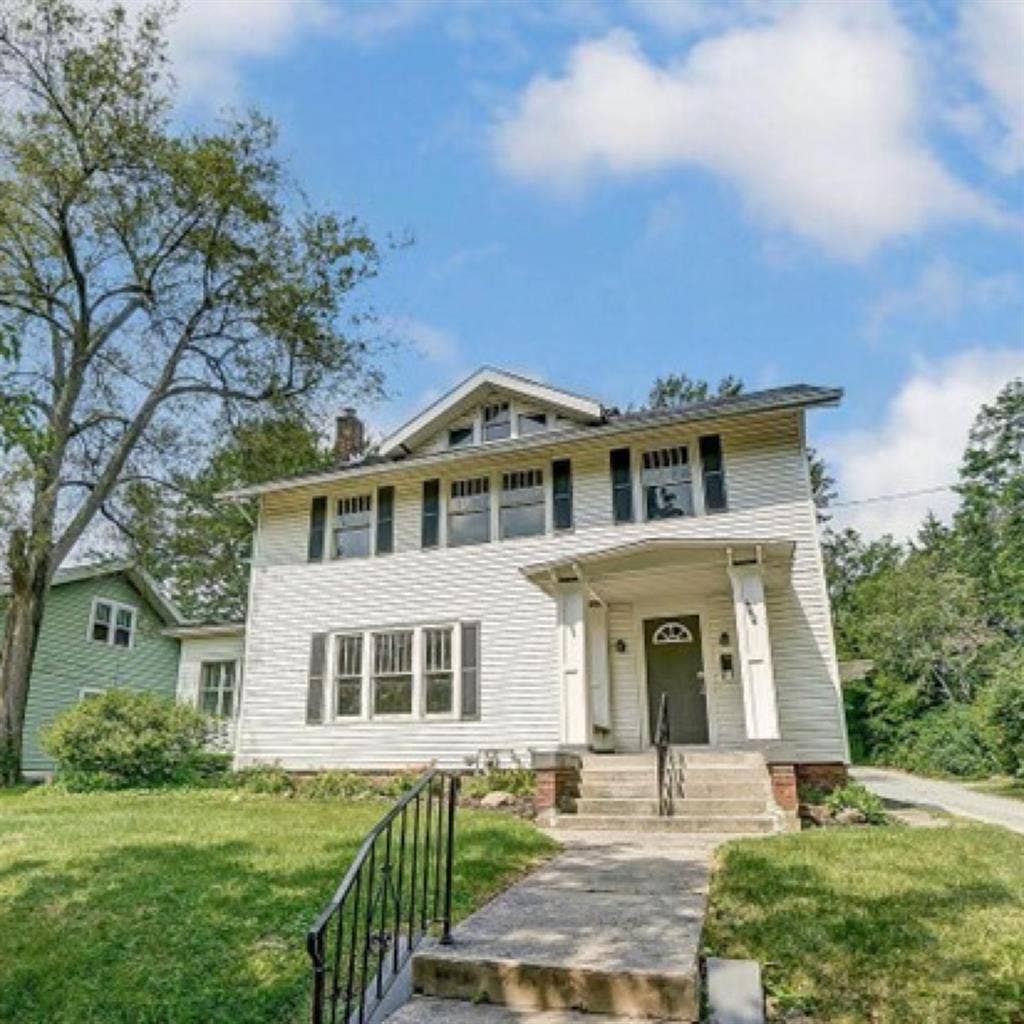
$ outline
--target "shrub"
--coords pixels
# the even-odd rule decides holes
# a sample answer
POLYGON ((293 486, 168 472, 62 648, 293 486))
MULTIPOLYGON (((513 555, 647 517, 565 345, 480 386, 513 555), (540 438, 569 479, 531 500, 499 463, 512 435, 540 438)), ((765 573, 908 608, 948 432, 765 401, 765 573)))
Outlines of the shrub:
POLYGON ((379 795, 396 799, 414 786, 420 777, 420 773, 410 770, 396 773, 378 782, 374 787, 379 795))
POLYGON ((979 706, 957 704, 929 712, 909 726, 903 740, 895 745, 887 760, 894 765, 909 771, 927 775, 950 775, 968 778, 983 778, 998 772, 1000 767, 990 727, 979 706))
POLYGON ((984 694, 981 702, 986 719, 992 730, 994 746, 1002 768, 1011 774, 1024 777, 1024 663, 1014 663, 1009 660, 997 670, 991 687, 984 694))
POLYGON ((491 792, 499 791, 511 793, 516 796, 531 796, 535 790, 535 775, 527 769, 515 768, 506 770, 490 769, 486 773, 472 776, 465 780, 463 788, 465 795, 471 798, 480 798, 491 792))
POLYGON ((324 771, 315 775, 301 784, 299 794, 308 799, 364 799, 377 795, 377 790, 370 779, 363 775, 350 771, 324 771))
POLYGON ((159 786, 194 782, 197 764, 207 733, 207 720, 193 708, 164 697, 136 691, 110 690, 100 696, 81 702, 58 717, 43 737, 44 748, 57 761, 59 777, 70 790, 112 789, 159 786))
POLYGON ((230 777, 233 755, 229 753, 209 751, 201 751, 195 756, 194 767, 194 774, 197 782, 208 786, 217 786, 225 784, 230 777))
POLYGON ((835 789, 824 797, 824 804, 833 815, 837 815, 840 811, 851 808, 860 811, 870 824, 883 824, 887 819, 882 800, 860 783, 851 782, 842 787, 835 789))
POLYGON ((228 779, 230 787, 256 794, 293 796, 296 792, 296 782, 290 773, 280 766, 276 765, 258 765, 241 769, 231 774, 228 779))

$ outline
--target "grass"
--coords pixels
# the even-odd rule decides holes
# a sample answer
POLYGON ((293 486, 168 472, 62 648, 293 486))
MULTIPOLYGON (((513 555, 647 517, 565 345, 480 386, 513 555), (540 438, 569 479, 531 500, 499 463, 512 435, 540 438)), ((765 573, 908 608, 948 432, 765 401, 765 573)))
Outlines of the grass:
POLYGON ((731 843, 719 850, 703 944, 708 955, 756 959, 763 967, 777 1022, 799 1010, 819 1024, 1024 1024, 1024 837, 988 826, 959 825, 933 830, 894 828, 820 831, 731 843))
POLYGON ((1024 779, 1015 779, 1007 777, 1002 777, 969 784, 971 788, 983 793, 990 795, 1006 797, 1024 801, 1024 779))
MULTIPOLYGON (((69 795, 42 789, 0 792, 0 1020, 29 1024, 221 1024, 288 1024, 305 1018, 309 978, 303 935, 314 917, 331 896, 360 842, 388 805, 381 802, 300 801, 219 791, 69 795)), ((466 811, 459 814, 453 911, 461 919, 554 849, 554 844, 530 825, 507 816, 466 811)))

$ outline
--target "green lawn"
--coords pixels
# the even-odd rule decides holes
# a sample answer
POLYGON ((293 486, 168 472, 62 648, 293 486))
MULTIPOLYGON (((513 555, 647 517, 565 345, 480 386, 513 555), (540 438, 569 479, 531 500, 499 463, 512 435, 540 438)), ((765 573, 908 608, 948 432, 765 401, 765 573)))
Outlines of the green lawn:
POLYGON ((1024 836, 976 824, 929 830, 895 828, 821 831, 730 843, 719 851, 704 942, 709 955, 757 959, 762 963, 778 1022, 799 1009, 819 1024, 1024 1024, 1024 836))
MULTIPOLYGON (((383 802, 314 802, 213 791, 151 795, 130 793, 69 796, 42 789, 0 792, 0 1021, 22 1024, 217 1024, 287 1024, 304 1019, 309 975, 304 948, 305 930, 334 891, 362 838, 388 806, 383 802)), ((503 815, 459 811, 454 910, 461 918, 554 848, 554 844, 528 824, 503 815)))
POLYGON ((976 783, 969 783, 970 787, 986 794, 1012 798, 1024 801, 1024 779, 997 778, 976 783))

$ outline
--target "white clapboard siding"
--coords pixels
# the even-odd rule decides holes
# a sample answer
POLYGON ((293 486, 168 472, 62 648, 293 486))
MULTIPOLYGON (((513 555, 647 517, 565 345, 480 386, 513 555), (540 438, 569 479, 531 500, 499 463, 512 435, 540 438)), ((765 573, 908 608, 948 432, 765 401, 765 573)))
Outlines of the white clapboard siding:
MULTIPOLYGON (((441 475, 443 495, 447 480, 439 468, 383 466, 380 477, 326 490, 307 487, 267 495, 263 502, 248 626, 246 681, 238 751, 241 763, 275 761, 294 768, 337 766, 375 768, 438 762, 455 765, 485 748, 552 748, 561 735, 554 601, 522 576, 521 567, 650 537, 791 539, 797 543, 790 580, 769 581, 766 595, 783 739, 766 750, 779 760, 836 761, 847 759, 829 614, 802 443, 801 413, 785 412, 701 425, 699 433, 722 432, 730 512, 649 523, 612 524, 607 451, 625 442, 593 439, 564 444, 526 457, 485 455, 462 462, 454 477, 540 467, 550 487, 550 459, 569 456, 573 463, 575 528, 571 532, 450 549, 420 551, 420 498, 423 479, 441 475), (310 634, 461 620, 478 620, 482 626, 481 711, 480 721, 350 721, 308 726, 304 719, 310 634), (308 564, 306 558, 310 498, 371 492, 379 482, 396 486, 396 552, 385 557, 308 564)), ((642 709, 632 598, 610 607, 612 713, 617 745, 639 744, 642 709), (616 654, 615 641, 623 630, 632 630, 627 655, 616 654)), ((709 678, 709 709, 716 741, 726 745, 744 742, 740 680, 727 683, 709 678)), ((724 564, 702 596, 706 636, 713 645, 721 631, 736 633, 724 564)), ((689 443, 694 452, 697 432, 680 426, 648 430, 633 451, 657 445, 689 443)))

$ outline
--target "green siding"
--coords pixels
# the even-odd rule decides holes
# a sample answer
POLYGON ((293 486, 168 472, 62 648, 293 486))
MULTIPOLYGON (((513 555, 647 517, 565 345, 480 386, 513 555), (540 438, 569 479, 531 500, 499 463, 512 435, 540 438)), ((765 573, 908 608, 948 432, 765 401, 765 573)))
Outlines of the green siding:
POLYGON ((57 715, 78 702, 81 688, 131 688, 175 696, 179 655, 179 640, 160 635, 165 623, 123 574, 119 574, 61 584, 50 589, 31 679, 24 734, 23 769, 27 771, 49 771, 54 763, 40 748, 40 733, 57 715), (93 597, 103 597, 136 607, 138 614, 134 643, 130 650, 111 646, 88 639, 88 630, 93 597))

